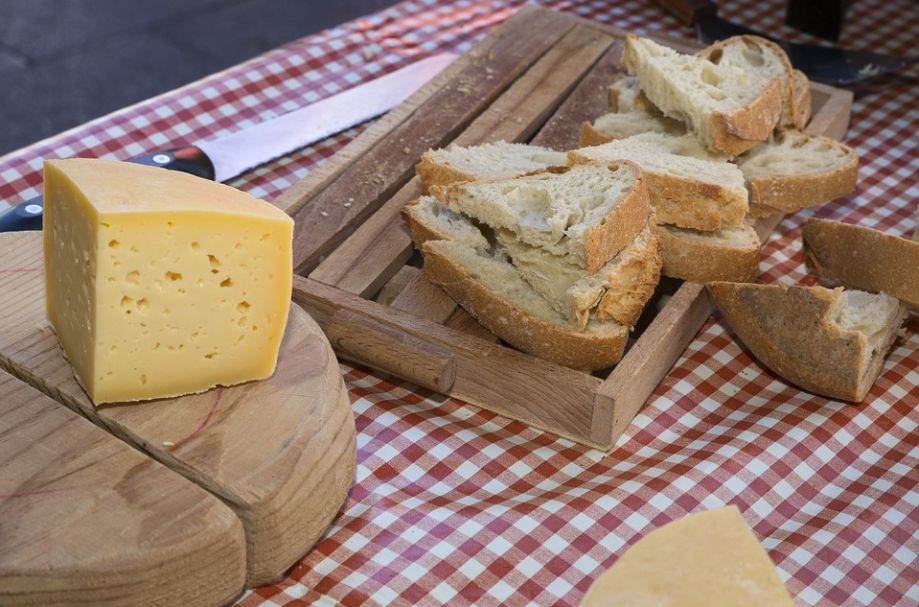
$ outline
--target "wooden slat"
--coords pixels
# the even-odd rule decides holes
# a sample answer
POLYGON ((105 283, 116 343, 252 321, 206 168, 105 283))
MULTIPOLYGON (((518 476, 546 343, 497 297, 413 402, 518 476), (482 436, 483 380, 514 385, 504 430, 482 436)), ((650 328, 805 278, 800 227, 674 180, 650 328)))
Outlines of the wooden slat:
POLYGON ((456 303, 443 290, 429 282, 423 273, 419 273, 412 279, 395 299, 391 305, 395 308, 412 314, 418 317, 433 321, 441 324, 450 317, 456 308, 456 303))
POLYGON ((610 84, 623 76, 626 71, 618 64, 623 44, 621 40, 615 40, 609 49, 572 92, 534 138, 531 143, 563 151, 577 148, 579 129, 581 122, 600 116, 608 111, 607 91, 610 84))
POLYGON ((810 83, 812 104, 815 109, 811 119, 805 129, 806 133, 813 135, 822 135, 839 140, 843 140, 849 127, 850 110, 854 95, 852 91, 837 89, 817 83, 810 83))
MULTIPOLYGON (((566 35, 463 132, 454 141, 461 146, 501 140, 512 141, 525 140, 535 132, 566 97, 584 74, 612 43, 612 38, 591 28, 579 26, 566 35)), ((420 195, 417 179, 412 179, 376 213, 310 274, 310 278, 368 297, 377 291, 411 254, 411 238, 398 213, 402 206, 420 195)), ((424 150, 420 150, 414 158, 418 159, 424 150)))
POLYGON ((421 273, 421 269, 408 265, 404 265, 387 281, 374 298, 377 303, 389 306, 410 281, 416 276, 421 273))
POLYGON ((242 524, 223 502, 17 379, 0 370, 0 544, 0 605, 221 605, 231 600, 244 589, 246 548, 242 524))
POLYGON ((456 307, 451 315, 443 324, 448 327, 491 343, 497 343, 499 339, 461 307, 456 307))
POLYGON ((344 170, 295 214, 294 267, 298 274, 308 274, 358 226, 398 190, 412 176, 414 164, 426 149, 441 146, 450 141, 552 45, 572 27, 571 20, 555 12, 527 9, 510 19, 462 59, 456 76, 428 98, 420 107, 344 170), (539 32, 540 36, 519 36, 520 28, 539 32))
MULTIPOLYGON (((525 354, 463 334, 443 326, 376 303, 307 278, 294 276, 293 300, 304 306, 322 327, 326 327, 341 309, 382 324, 409 337, 449 352, 455 360, 455 380, 448 394, 535 427, 547 429, 576 441, 604 448, 609 446, 593 442, 590 433, 593 392, 600 387, 600 380, 587 374, 553 364, 525 354)), ((347 358, 351 353, 339 351, 340 355, 347 358)), ((420 378, 404 377, 411 382, 420 378)))

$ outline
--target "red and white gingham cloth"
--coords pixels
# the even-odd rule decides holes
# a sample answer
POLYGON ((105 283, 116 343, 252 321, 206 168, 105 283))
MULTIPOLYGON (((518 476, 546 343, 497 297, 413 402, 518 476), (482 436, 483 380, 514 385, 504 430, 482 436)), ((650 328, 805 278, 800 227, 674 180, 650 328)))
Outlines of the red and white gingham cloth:
MULTIPOLYGON (((247 592, 240 605, 577 605, 592 581, 631 544, 651 530, 694 511, 737 503, 799 605, 919 605, 919 337, 914 330, 894 348, 874 389, 860 406, 835 402, 793 388, 754 361, 720 323, 710 319, 609 455, 364 369, 342 365, 358 426, 357 480, 344 507, 322 541, 278 584, 247 592)), ((518 9, 520 2, 410 0, 366 18, 291 43, 224 72, 76 128, 0 159, 0 199, 12 203, 39 193, 41 158, 79 155, 126 159, 149 150, 219 136, 296 108, 441 50, 463 51, 518 9)), ((862 161, 856 194, 785 219, 765 249, 763 282, 807 283, 800 243, 800 225, 811 214, 864 224, 897 235, 911 235, 919 192, 919 82, 914 71, 869 87, 856 99, 847 141, 858 149, 862 161)), ((919 6, 909 0, 852 2, 841 44, 895 54, 912 53, 919 36, 919 6)), ((240 177, 233 185, 270 200, 352 139, 361 129, 353 129, 240 177)), ((644 0, 613 1, 562 0, 545 4, 638 32, 657 31, 689 37, 691 31, 644 0)), ((807 39, 782 25, 781 1, 722 2, 721 15, 787 38, 807 39)))

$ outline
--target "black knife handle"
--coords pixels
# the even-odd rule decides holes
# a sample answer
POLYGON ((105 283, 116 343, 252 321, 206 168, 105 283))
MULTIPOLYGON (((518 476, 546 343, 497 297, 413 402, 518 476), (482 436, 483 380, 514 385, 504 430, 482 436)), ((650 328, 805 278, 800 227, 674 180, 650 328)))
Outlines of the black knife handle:
MULTIPOLYGON (((213 179, 215 175, 213 164, 203 151, 195 146, 188 146, 149 153, 129 160, 133 163, 181 171, 207 179, 213 179)), ((40 230, 42 225, 43 196, 38 196, 22 202, 0 213, 0 232, 15 231, 40 230)))
POLYGON ((651 0, 657 5, 669 12, 686 25, 692 25, 701 20, 713 18, 717 16, 717 6, 714 0, 651 0))

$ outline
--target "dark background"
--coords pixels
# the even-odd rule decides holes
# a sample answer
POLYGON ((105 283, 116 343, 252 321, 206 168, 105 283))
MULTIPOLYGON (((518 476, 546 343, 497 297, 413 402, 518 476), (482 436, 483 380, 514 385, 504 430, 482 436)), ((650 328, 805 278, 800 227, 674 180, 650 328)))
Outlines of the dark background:
POLYGON ((0 0, 0 155, 141 100, 162 93, 255 56, 287 42, 395 4, 398 0, 0 0))

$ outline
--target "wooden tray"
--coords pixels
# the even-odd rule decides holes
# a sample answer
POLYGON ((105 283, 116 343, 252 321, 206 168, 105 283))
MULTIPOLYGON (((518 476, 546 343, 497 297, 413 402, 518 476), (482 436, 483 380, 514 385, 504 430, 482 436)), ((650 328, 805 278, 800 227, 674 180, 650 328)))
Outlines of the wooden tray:
MULTIPOLYGON (((421 275, 408 232, 397 212, 404 204, 420 195, 413 167, 425 150, 454 142, 464 145, 500 140, 532 142, 561 150, 575 148, 579 124, 607 112, 607 86, 624 74, 618 63, 625 32, 528 5, 454 64, 276 201, 296 218, 294 298, 321 324, 339 355, 546 430, 604 450, 611 447, 711 313, 711 303, 702 285, 665 279, 648 306, 622 361, 608 375, 583 373, 540 360, 502 345, 421 275)), ((807 131, 839 138, 846 132, 852 96, 847 92, 812 83, 813 115, 807 131)), ((771 217, 755 226, 764 241, 781 218, 771 217)), ((661 40, 685 52, 695 47, 670 40, 661 40)))
POLYGON ((212 605, 226 602, 245 588, 276 581, 319 540, 343 504, 353 479, 356 455, 354 419, 337 360, 319 326, 299 306, 292 304, 276 370, 271 378, 183 397, 94 407, 74 377, 45 316, 41 234, 36 232, 0 233, 0 367, 103 429, 83 429, 70 411, 48 412, 45 400, 20 395, 19 383, 0 372, 0 402, 38 402, 33 416, 0 405, 1 448, 0 501, 0 604, 48 604, 52 602, 118 605, 159 604, 212 605), (36 443, 29 453, 14 447, 36 443), (74 497, 78 495, 80 516, 74 513, 74 497), (68 448, 60 442, 72 439, 76 443, 68 448), (78 454, 80 465, 68 472, 78 454))

